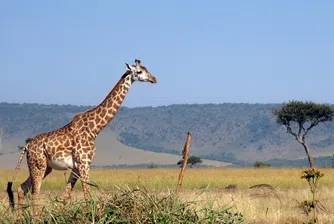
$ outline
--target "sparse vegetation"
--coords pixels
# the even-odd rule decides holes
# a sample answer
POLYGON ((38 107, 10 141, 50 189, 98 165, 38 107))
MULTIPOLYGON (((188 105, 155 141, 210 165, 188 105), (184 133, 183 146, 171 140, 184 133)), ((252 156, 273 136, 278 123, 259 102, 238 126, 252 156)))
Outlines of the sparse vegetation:
POLYGON ((256 168, 266 168, 271 167, 271 164, 263 162, 257 161, 256 161, 253 166, 256 168))
POLYGON ((319 180, 325 175, 320 171, 318 171, 313 168, 302 171, 303 172, 303 176, 302 174, 301 178, 306 180, 308 183, 312 197, 310 200, 304 200, 304 201, 300 203, 300 207, 307 216, 307 224, 311 224, 318 223, 317 211, 320 210, 326 210, 326 209, 322 204, 316 197, 316 194, 319 189, 319 180))
POLYGON ((154 169, 160 167, 156 164, 152 164, 147 167, 150 169, 154 169))

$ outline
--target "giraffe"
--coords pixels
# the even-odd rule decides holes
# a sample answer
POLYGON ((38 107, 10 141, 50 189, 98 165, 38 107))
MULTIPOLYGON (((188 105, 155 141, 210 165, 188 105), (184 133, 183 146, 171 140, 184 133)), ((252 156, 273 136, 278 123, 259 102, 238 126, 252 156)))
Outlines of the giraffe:
MULTIPOLYGON (((141 63, 141 61, 136 59, 134 65, 130 65, 126 63, 126 71, 111 91, 99 105, 87 111, 75 115, 71 121, 63 127, 56 130, 40 134, 31 139, 22 150, 16 168, 18 170, 25 153, 29 170, 29 177, 18 188, 18 201, 20 204, 24 203, 24 198, 31 187, 33 204, 37 202, 40 191, 42 180, 51 173, 53 169, 58 170, 72 170, 64 191, 64 203, 70 199, 73 188, 79 177, 82 181, 82 186, 85 198, 90 195, 89 182, 89 174, 90 166, 96 151, 94 141, 97 136, 112 120, 126 96, 130 88, 135 81, 144 82, 157 83, 156 79, 141 63)), ((35 215, 38 213, 37 209, 34 205, 33 212, 35 215)), ((11 205, 14 209, 14 202, 12 199, 11 205)), ((8 187, 11 187, 12 182, 8 182, 8 187)))

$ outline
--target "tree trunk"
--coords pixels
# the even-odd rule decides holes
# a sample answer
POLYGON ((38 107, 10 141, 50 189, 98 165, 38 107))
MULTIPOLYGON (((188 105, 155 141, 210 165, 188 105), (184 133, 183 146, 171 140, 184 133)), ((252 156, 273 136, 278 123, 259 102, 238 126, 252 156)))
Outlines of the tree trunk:
POLYGON ((301 143, 303 146, 308 157, 308 161, 309 161, 310 168, 315 168, 315 165, 308 146, 306 143, 301 143))

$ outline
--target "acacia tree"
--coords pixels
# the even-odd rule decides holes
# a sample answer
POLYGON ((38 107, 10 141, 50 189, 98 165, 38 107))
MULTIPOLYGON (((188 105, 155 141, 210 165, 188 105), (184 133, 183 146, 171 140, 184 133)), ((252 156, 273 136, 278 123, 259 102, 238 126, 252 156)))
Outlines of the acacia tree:
MULTIPOLYGON (((202 161, 200 157, 196 156, 190 156, 188 159, 187 164, 191 164, 191 167, 193 167, 193 165, 197 164, 202 163, 202 161)), ((179 161, 178 161, 177 165, 182 165, 183 163, 183 159, 179 161)))
POLYGON ((309 147, 306 142, 305 139, 310 130, 322 122, 333 121, 334 112, 333 108, 327 104, 317 104, 312 102, 292 101, 288 102, 290 103, 283 104, 281 108, 273 111, 273 113, 276 117, 278 123, 285 126, 289 134, 293 135, 298 142, 303 146, 307 155, 310 167, 314 168, 315 164, 311 155, 309 147))

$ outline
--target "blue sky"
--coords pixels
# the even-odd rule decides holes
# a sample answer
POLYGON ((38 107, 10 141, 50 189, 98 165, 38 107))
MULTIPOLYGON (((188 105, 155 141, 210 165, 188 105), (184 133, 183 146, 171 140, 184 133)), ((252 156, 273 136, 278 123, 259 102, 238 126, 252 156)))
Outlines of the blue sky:
POLYGON ((174 0, 164 1, 149 0, 137 1, 90 1, 80 0, 64 1, 0 1, 0 102, 4 102, 91 105, 98 104, 109 92, 125 70, 124 62, 133 63, 135 58, 141 59, 143 63, 158 79, 159 84, 135 83, 129 93, 123 105, 131 107, 140 106, 153 106, 186 103, 216 103, 233 102, 256 103, 281 103, 292 99, 334 103, 334 1, 304 1, 300 0, 262 1, 178 1, 174 0))

